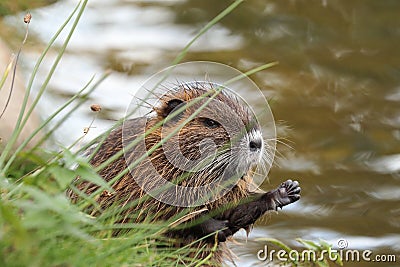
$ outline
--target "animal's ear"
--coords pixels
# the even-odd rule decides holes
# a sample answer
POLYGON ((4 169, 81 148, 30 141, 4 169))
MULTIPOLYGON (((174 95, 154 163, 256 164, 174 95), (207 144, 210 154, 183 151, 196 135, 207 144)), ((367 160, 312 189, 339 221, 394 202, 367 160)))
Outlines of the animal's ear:
MULTIPOLYGON (((171 99, 162 106, 157 112, 159 115, 165 118, 166 117, 176 108, 183 103, 184 103, 184 101, 179 99, 171 99)), ((174 116, 175 120, 177 117, 178 119, 181 114, 176 114, 178 115, 174 116)))

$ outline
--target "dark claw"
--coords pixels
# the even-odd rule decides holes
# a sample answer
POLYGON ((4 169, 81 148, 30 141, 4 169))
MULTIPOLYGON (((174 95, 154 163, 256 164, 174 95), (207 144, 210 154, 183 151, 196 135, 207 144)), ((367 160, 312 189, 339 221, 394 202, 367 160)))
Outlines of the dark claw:
POLYGON ((301 189, 298 182, 296 181, 288 180, 284 182, 277 189, 278 193, 275 197, 276 208, 274 209, 282 208, 282 207, 295 202, 299 200, 300 199, 300 195, 301 189))
POLYGON ((226 229, 224 230, 218 231, 217 237, 219 242, 225 242, 229 236, 232 236, 232 232, 228 229, 226 229))
MULTIPOLYGON (((211 219, 202 224, 202 230, 205 235, 209 235, 209 234, 217 232, 217 237, 219 242, 225 242, 227 238, 233 234, 231 230, 229 229, 228 222, 227 220, 222 221, 222 220, 211 219)), ((209 237, 210 241, 215 239, 215 234, 209 237)))
POLYGON ((224 242, 226 241, 228 237, 233 235, 231 231, 228 226, 228 221, 218 221, 223 223, 220 225, 224 227, 218 228, 222 230, 218 230, 217 235, 218 241, 220 242, 224 242))
POLYGON ((301 188, 299 185, 298 181, 297 181, 288 180, 283 183, 282 183, 280 187, 282 187, 286 188, 287 193, 289 197, 293 197, 297 196, 298 198, 294 201, 297 201, 300 197, 301 188))

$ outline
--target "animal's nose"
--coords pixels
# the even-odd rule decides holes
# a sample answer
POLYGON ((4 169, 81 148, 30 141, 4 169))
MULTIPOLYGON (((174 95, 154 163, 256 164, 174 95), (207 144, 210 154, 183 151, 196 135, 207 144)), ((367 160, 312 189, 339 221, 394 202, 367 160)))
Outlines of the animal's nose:
POLYGON ((260 139, 254 139, 256 140, 251 140, 249 143, 249 145, 250 151, 255 152, 261 149, 262 147, 262 140, 260 139))

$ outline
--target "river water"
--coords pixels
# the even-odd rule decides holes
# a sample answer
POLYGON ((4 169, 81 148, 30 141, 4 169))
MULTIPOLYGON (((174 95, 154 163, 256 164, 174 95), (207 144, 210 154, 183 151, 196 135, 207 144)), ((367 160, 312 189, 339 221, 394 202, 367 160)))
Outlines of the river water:
MULTIPOLYGON (((337 247, 338 240, 345 239, 349 249, 372 250, 374 254, 397 254, 397 263, 357 262, 346 262, 344 266, 398 266, 400 257, 400 1, 382 1, 368 0, 272 1, 254 0, 243 3, 195 43, 186 56, 185 61, 205 60, 223 63, 243 71, 276 60, 280 65, 250 76, 268 98, 276 121, 280 143, 274 165, 262 187, 267 190, 290 178, 299 180, 302 188, 301 200, 268 219, 264 218, 258 222, 247 241, 243 232, 235 237, 241 244, 231 246, 239 257, 238 266, 267 265, 257 260, 257 251, 264 248, 264 242, 254 240, 260 237, 274 237, 292 246, 299 245, 292 240, 298 237, 315 240, 323 239, 337 247)), ((40 107, 41 115, 48 114, 81 88, 95 73, 99 77, 107 68, 113 71, 111 75, 90 98, 89 104, 75 112, 55 135, 55 142, 67 145, 80 136, 93 117, 88 108, 91 102, 103 105, 103 112, 96 120, 86 140, 98 135, 123 115, 134 93, 149 76, 168 66, 199 29, 229 5, 230 1, 195 0, 167 1, 97 0, 90 3, 40 107)), ((72 10, 77 1, 65 0, 49 6, 31 11, 33 17, 30 30, 31 42, 24 47, 23 65, 27 74, 38 56, 40 44, 45 44, 72 10)), ((20 17, 8 17, 5 21, 11 26, 15 26, 20 17)), ((47 71, 45 66, 38 76, 37 87, 47 71)), ((251 104, 257 106, 257 99, 251 104)))

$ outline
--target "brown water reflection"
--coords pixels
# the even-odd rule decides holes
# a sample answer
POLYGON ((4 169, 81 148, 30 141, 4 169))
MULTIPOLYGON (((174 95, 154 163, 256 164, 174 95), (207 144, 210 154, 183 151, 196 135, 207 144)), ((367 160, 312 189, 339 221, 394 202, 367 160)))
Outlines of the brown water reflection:
MULTIPOLYGON (((349 237, 351 247, 353 237, 367 237, 362 243, 355 241, 354 247, 371 248, 378 247, 385 251, 399 251, 400 205, 400 143, 399 139, 400 121, 399 96, 400 84, 400 55, 398 47, 400 43, 400 22, 399 18, 400 2, 394 1, 251 1, 243 5, 222 22, 233 34, 242 36, 245 41, 240 49, 231 53, 191 54, 191 59, 206 59, 220 61, 239 67, 275 60, 279 61, 281 65, 252 77, 272 98, 272 109, 278 122, 283 121, 280 133, 288 140, 293 149, 282 146, 278 149, 282 154, 270 176, 272 185, 287 177, 298 177, 304 191, 302 201, 290 213, 277 216, 267 223, 260 223, 259 227, 278 238, 312 237, 329 238, 349 237)), ((223 4, 216 5, 211 1, 187 1, 178 7, 177 21, 181 23, 200 23, 210 18, 222 8, 223 4)))
MULTIPOLYGON (((222 30, 209 35, 190 51, 185 60, 204 60, 221 62, 242 70, 273 61, 280 61, 278 66, 252 76, 254 80, 271 100, 271 107, 278 124, 278 134, 285 144, 278 147, 280 155, 270 174, 270 182, 263 185, 267 190, 287 178, 296 178, 302 183, 303 197, 299 203, 275 216, 258 224, 246 245, 234 248, 245 259, 240 266, 254 262, 256 253, 264 245, 254 241, 254 237, 271 236, 289 242, 297 237, 315 239, 322 238, 334 243, 340 238, 347 238, 350 248, 371 249, 377 252, 400 254, 400 35, 400 1, 391 0, 378 1, 372 0, 268 1, 254 0, 243 3, 217 26, 222 30)), ((101 1, 88 7, 87 28, 95 34, 104 34, 104 38, 98 38, 96 44, 86 44, 84 36, 79 36, 70 54, 91 60, 101 69, 111 67, 122 74, 127 73, 132 77, 146 76, 168 65, 196 31, 228 5, 231 1, 117 1, 101 1), (118 37, 130 30, 131 23, 146 31, 150 35, 138 34, 135 39, 146 38, 142 43, 118 37), (130 9, 139 10, 136 16, 129 17, 130 9), (129 16, 120 20, 116 17, 122 13, 129 16), (152 29, 159 30, 159 36, 151 34, 152 29), (169 33, 169 39, 162 34, 165 29, 169 33), (138 15, 143 24, 137 26, 138 15), (161 14, 161 18, 152 15, 161 14)), ((366 263, 349 263, 344 266, 366 266, 366 263)), ((381 262, 378 266, 396 266, 381 262)), ((119 87, 117 83, 107 85, 112 88, 119 87)), ((256 99, 251 105, 258 106, 256 99)))

